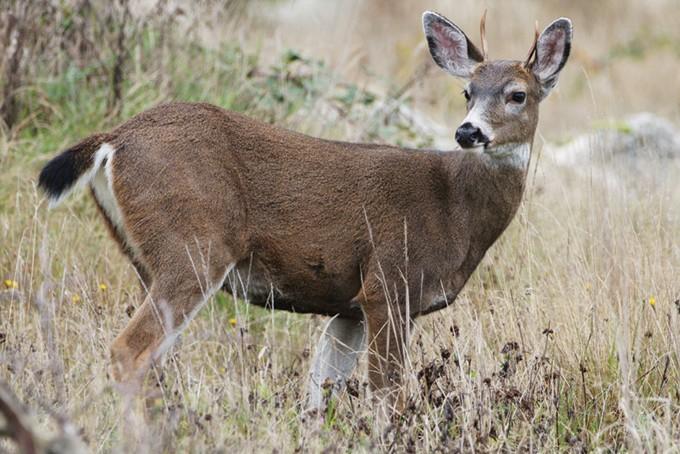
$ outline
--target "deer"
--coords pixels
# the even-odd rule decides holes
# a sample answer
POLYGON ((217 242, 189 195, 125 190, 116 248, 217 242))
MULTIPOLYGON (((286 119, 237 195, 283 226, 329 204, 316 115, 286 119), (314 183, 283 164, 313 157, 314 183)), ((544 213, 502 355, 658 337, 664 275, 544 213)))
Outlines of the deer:
POLYGON ((485 33, 485 14, 480 24, 482 44, 480 51, 459 27, 437 12, 426 11, 421 18, 431 58, 447 73, 463 81, 467 114, 455 131, 456 148, 449 150, 417 150, 384 145, 325 140, 274 126, 210 104, 177 102, 158 105, 137 115, 110 131, 93 134, 50 160, 41 171, 37 182, 53 206, 77 187, 88 186, 105 224, 138 274, 146 295, 127 325, 110 346, 112 378, 121 383, 136 383, 160 359, 178 334, 217 290, 242 296, 248 303, 273 309, 329 316, 312 359, 308 388, 309 406, 321 406, 329 382, 337 394, 351 375, 362 352, 368 352, 368 382, 374 396, 403 406, 402 384, 411 321, 452 304, 484 256, 513 220, 523 197, 540 104, 554 88, 571 51, 572 25, 568 18, 559 18, 535 35, 528 56, 522 60, 488 60, 485 33))

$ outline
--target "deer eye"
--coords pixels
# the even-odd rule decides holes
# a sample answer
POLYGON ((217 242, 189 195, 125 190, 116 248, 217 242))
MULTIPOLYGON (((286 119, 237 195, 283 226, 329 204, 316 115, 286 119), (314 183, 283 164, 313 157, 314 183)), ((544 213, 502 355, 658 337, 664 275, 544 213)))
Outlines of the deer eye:
POLYGON ((463 90, 463 94, 466 100, 466 101, 470 101, 470 94, 467 90, 463 90))
POLYGON ((526 98, 526 93, 524 92, 518 91, 512 93, 510 98, 512 102, 519 103, 521 103, 520 104, 524 102, 526 98))

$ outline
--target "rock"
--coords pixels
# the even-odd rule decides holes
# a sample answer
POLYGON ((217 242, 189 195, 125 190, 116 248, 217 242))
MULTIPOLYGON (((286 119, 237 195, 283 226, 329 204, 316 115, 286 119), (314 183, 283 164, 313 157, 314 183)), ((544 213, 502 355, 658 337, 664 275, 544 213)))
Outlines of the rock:
POLYGON ((570 166, 591 161, 604 162, 613 159, 627 158, 633 160, 655 158, 666 159, 680 157, 680 133, 668 119, 646 112, 630 115, 621 123, 594 132, 581 135, 563 146, 547 146, 548 155, 552 155, 557 164, 570 166))

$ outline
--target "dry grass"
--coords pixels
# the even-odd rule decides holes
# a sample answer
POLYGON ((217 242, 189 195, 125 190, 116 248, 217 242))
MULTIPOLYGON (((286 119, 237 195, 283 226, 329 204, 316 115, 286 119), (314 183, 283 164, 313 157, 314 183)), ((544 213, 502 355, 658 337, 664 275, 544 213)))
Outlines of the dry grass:
MULTIPOLYGON (((57 210, 47 212, 34 186, 36 172, 45 157, 78 137, 118 121, 105 113, 106 98, 91 87, 84 90, 99 102, 91 111, 78 112, 84 101, 66 95, 55 102, 48 85, 38 82, 28 88, 40 93, 40 116, 22 133, 0 133, 0 279, 8 281, 0 294, 0 378, 36 411, 40 423, 50 429, 50 411, 70 416, 92 451, 322 451, 407 451, 584 450, 675 451, 680 440, 680 242, 680 190, 673 180, 680 170, 678 163, 649 159, 640 173, 615 160, 605 164, 623 183, 615 189, 605 184, 598 163, 577 170, 554 166, 548 156, 535 153, 526 200, 511 227, 491 250, 453 307, 418 320, 410 348, 410 366, 406 388, 410 404, 399 422, 388 426, 375 425, 375 412, 366 396, 363 362, 352 385, 354 397, 346 394, 319 416, 302 412, 306 373, 323 318, 262 311, 220 296, 213 298, 189 326, 157 372, 161 386, 154 389, 148 422, 138 420, 126 395, 113 387, 108 374, 108 346, 139 302, 139 288, 133 271, 112 242, 88 197, 74 196, 57 210)), ((365 136, 342 122, 367 114, 356 105, 339 125, 328 126, 324 94, 306 97, 302 108, 289 116, 263 102, 238 101, 257 97, 256 83, 246 74, 251 65, 246 57, 230 59, 238 99, 219 97, 225 82, 216 65, 204 71, 216 76, 181 85, 180 73, 173 73, 173 96, 196 99, 214 96, 221 105, 233 104, 267 120, 335 138, 365 136)), ((124 97, 124 117, 165 97, 149 80, 150 70, 134 67, 124 97)), ((568 88, 580 74, 577 66, 563 76, 562 92, 547 102, 543 116, 553 132, 571 130, 570 115, 556 120, 557 109, 583 100, 568 88)), ((594 80, 590 87, 597 102, 580 115, 602 118, 603 114, 627 112, 620 99, 609 105, 594 80)), ((385 127, 369 134, 376 140, 409 140, 385 127)), ((660 1, 649 16, 659 18, 666 5, 660 1)), ((550 15, 563 14, 554 2, 548 2, 550 15)), ((174 62, 199 69, 196 59, 174 62)), ((440 100, 442 107, 460 108, 454 101, 440 100)), ((441 83, 428 78, 422 85, 441 83)), ((620 13, 624 25, 630 13, 620 13)))
MULTIPOLYGON (((365 397, 362 372, 357 373, 359 398, 346 396, 322 418, 305 416, 301 413, 308 362, 322 320, 282 313, 274 314, 225 301, 211 301, 186 331, 161 370, 163 384, 143 441, 149 448, 211 450, 216 447, 286 451, 332 447, 365 450, 394 447, 399 450, 451 448, 514 449, 595 448, 669 450, 680 440, 679 374, 680 332, 677 277, 680 193, 670 178, 659 181, 637 181, 630 176, 627 190, 614 192, 570 171, 551 169, 546 161, 540 169, 517 220, 490 253, 454 307, 419 320, 411 348, 412 367, 407 391, 412 404, 399 425, 379 431, 373 426, 373 412, 365 397)), ((46 214, 24 169, 15 169, 15 177, 2 180, 16 188, 16 196, 1 216, 3 277, 17 281, 17 289, 3 291, 0 310, 2 378, 44 416, 47 408, 70 414, 94 451, 125 447, 140 424, 125 410, 125 398, 112 389, 107 373, 109 344, 128 319, 128 310, 139 302, 135 276, 107 236, 89 200, 73 200, 58 210, 46 214)))

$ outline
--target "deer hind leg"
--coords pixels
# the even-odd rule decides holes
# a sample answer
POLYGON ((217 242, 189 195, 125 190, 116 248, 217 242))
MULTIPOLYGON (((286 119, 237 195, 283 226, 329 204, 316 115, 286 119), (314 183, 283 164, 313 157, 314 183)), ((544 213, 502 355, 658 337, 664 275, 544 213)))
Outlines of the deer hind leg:
POLYGON ((327 382, 331 385, 333 394, 340 392, 356 365, 358 357, 365 348, 365 330, 364 321, 338 317, 334 317, 328 321, 321 335, 312 364, 308 386, 308 407, 316 409, 322 408, 324 398, 324 388, 327 382))
POLYGON ((140 384, 151 363, 160 358, 165 351, 171 346, 174 340, 212 294, 221 287, 233 264, 227 253, 215 254, 214 250, 209 261, 202 264, 200 259, 192 260, 188 250, 182 259, 177 254, 172 262, 165 261, 165 269, 153 274, 153 281, 149 293, 126 327, 112 343, 111 352, 114 380, 135 385, 140 384))

